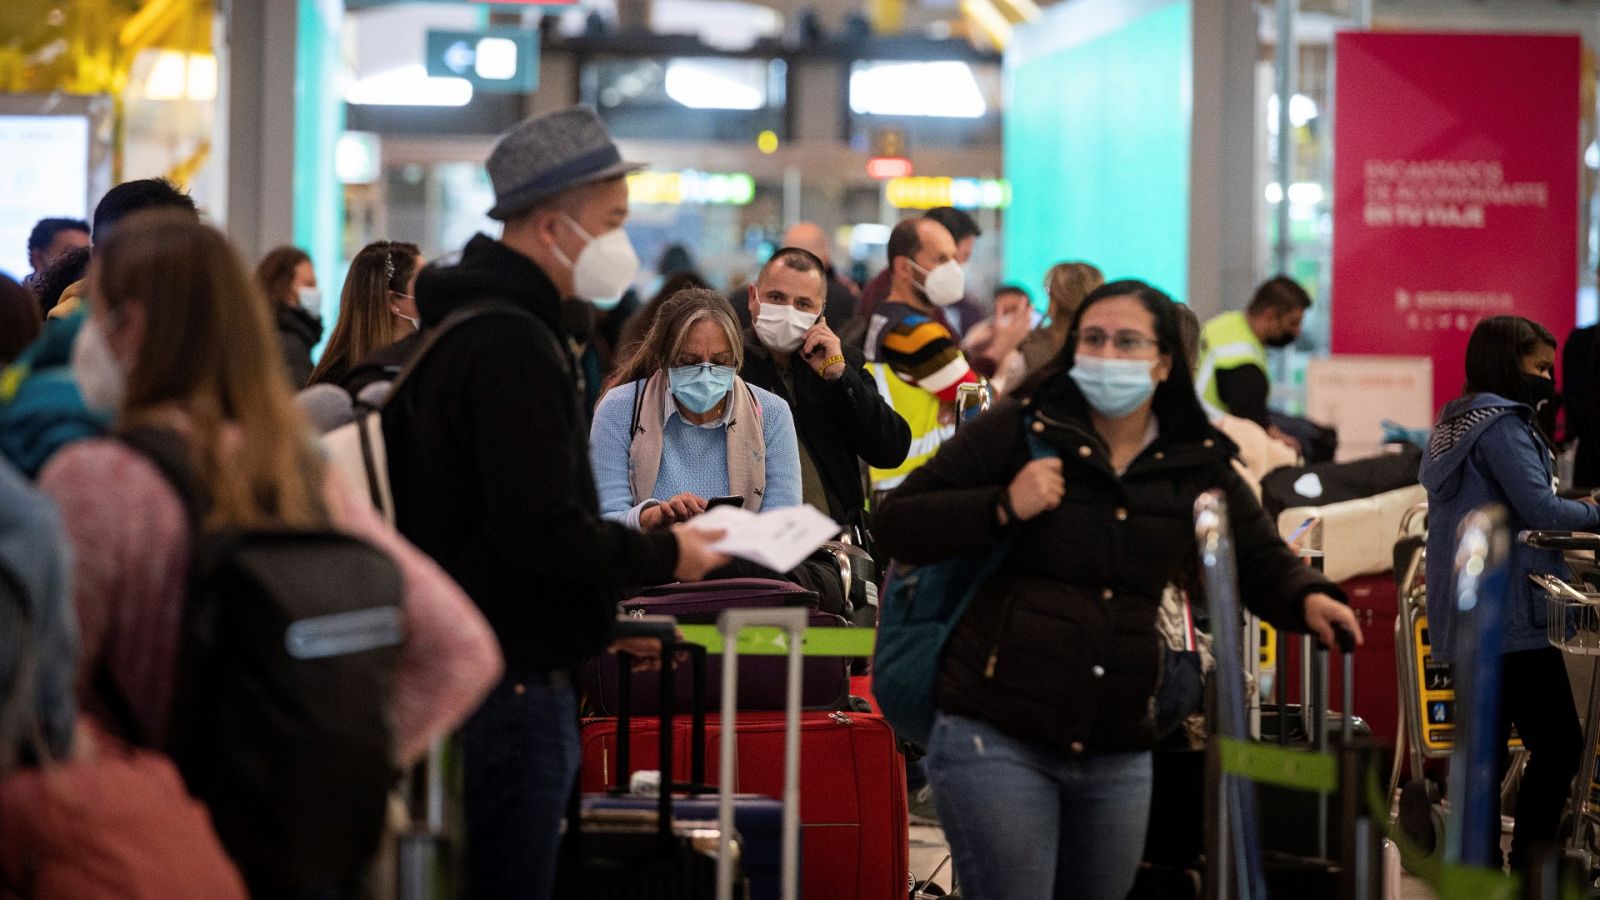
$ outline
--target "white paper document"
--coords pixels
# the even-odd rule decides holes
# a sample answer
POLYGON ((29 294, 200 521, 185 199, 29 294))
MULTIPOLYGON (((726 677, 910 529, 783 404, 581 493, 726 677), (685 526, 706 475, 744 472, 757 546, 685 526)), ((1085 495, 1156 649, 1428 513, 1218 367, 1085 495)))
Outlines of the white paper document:
POLYGON ((725 537, 712 546, 713 550, 757 563, 778 572, 785 572, 797 566, 824 543, 836 537, 843 528, 828 516, 809 505, 800 506, 765 511, 758 514, 733 506, 717 506, 694 518, 690 523, 693 528, 710 531, 726 530, 725 537))

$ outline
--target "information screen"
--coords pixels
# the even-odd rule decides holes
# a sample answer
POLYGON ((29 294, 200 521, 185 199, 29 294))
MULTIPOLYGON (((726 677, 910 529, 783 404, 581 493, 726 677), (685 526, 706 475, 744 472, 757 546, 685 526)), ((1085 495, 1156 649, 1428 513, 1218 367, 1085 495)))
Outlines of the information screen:
POLYGON ((7 162, 0 170, 0 270, 20 281, 30 273, 26 241, 36 221, 49 217, 86 218, 89 183, 90 123, 86 117, 0 115, 0 158, 7 162))

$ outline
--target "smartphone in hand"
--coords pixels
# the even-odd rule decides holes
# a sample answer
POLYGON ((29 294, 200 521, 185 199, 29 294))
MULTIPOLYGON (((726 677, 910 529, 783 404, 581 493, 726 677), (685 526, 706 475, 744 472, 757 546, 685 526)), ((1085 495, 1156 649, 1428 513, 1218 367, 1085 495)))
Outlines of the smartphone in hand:
POLYGON ((742 508, 745 501, 743 495, 732 495, 710 498, 706 504, 707 509, 725 505, 742 508))

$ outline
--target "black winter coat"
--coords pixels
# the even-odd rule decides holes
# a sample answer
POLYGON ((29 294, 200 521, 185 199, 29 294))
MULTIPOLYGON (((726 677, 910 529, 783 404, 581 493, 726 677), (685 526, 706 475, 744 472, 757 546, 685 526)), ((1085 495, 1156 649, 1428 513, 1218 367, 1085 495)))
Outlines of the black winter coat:
POLYGON ((424 271, 417 283, 417 303, 426 327, 435 326, 454 308, 481 299, 503 299, 530 311, 547 326, 508 315, 490 315, 465 323, 443 336, 384 407, 382 417, 399 530, 454 577, 484 613, 496 633, 510 672, 570 668, 608 642, 621 586, 669 582, 677 563, 676 539, 669 533, 644 534, 601 519, 589 460, 587 419, 578 406, 571 361, 558 358, 566 346, 557 289, 537 264, 499 242, 480 234, 467 245, 457 266, 424 271))
POLYGON ((883 400, 870 374, 865 371, 863 354, 856 348, 844 347, 846 371, 832 383, 802 361, 793 367, 794 396, 784 384, 771 352, 762 345, 753 330, 745 331, 745 359, 740 375, 746 382, 775 393, 789 403, 794 414, 798 439, 816 466, 828 498, 828 514, 842 524, 857 524, 864 506, 864 488, 858 459, 885 470, 902 464, 909 449, 911 436, 907 422, 883 400))
POLYGON ((292 390, 299 391, 307 386, 314 367, 311 358, 311 351, 321 338, 322 330, 321 321, 299 307, 279 305, 275 314, 276 324, 292 390))
MULTIPOLYGON (((1315 590, 1343 598, 1338 589, 1303 564, 1288 549, 1228 461, 1231 446, 1198 415, 1161 431, 1120 477, 1111 468, 1108 449, 1089 423, 1081 393, 1065 374, 1051 381, 1036 400, 1040 435, 1062 458, 1066 495, 1058 508, 1011 527, 1013 544, 996 574, 981 588, 947 645, 939 685, 939 705, 945 712, 988 721, 1015 737, 1046 744, 1068 754, 1149 750, 1155 743, 1154 699, 1163 660, 1155 622, 1164 585, 1191 582, 1198 567, 1192 509, 1198 494, 1215 487, 1226 493, 1245 604, 1281 629, 1304 630, 1303 598, 1315 590)), ((995 512, 999 494, 1030 457, 1024 430, 1025 406, 1009 399, 964 427, 884 502, 877 516, 879 549, 902 563, 920 564, 995 545, 1000 533, 995 512)))

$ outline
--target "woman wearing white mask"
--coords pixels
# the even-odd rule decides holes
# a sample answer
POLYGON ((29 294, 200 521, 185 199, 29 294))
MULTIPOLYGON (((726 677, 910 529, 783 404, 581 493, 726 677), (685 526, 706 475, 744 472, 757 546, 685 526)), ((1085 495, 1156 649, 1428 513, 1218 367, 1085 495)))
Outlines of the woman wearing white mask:
POLYGON ((1166 583, 1191 584, 1194 572, 1193 501, 1214 487, 1226 493, 1244 603, 1280 628, 1314 632, 1331 645, 1335 624, 1361 638, 1355 618, 1333 584, 1295 559, 1229 463, 1229 445, 1205 419, 1180 347, 1175 304, 1142 281, 1105 284, 1083 300, 1062 353, 1013 395, 963 428, 886 500, 878 512, 878 548, 902 563, 918 565, 1011 542, 994 575, 980 587, 945 648, 938 686, 939 708, 929 744, 928 772, 965 897, 974 900, 1122 899, 1133 884, 1146 836, 1155 730, 1153 698, 1162 659, 1155 618, 1166 583), (1054 455, 1033 460, 1024 428, 1036 433, 1054 455))
MULTIPOLYGON (((113 433, 156 432, 184 461, 195 495, 204 499, 207 532, 260 528, 336 529, 371 544, 390 558, 402 575, 405 635, 388 700, 394 762, 403 769, 468 716, 498 677, 503 663, 484 616, 438 565, 388 527, 321 456, 281 376, 279 355, 265 308, 236 252, 216 229, 170 212, 149 212, 127 220, 96 253, 89 277, 89 316, 79 332, 71 355, 75 379, 88 406, 114 415, 113 433)), ((195 535, 176 485, 142 452, 116 436, 75 442, 58 453, 40 475, 40 488, 56 501, 75 551, 73 584, 82 638, 78 691, 89 712, 123 712, 108 719, 126 737, 164 747, 171 738, 180 682, 183 614, 195 535)))
POLYGON ((309 384, 330 383, 346 387, 346 377, 353 366, 375 352, 419 331, 419 316, 415 300, 415 282, 422 263, 419 247, 412 243, 379 241, 365 246, 351 262, 340 299, 338 318, 319 363, 310 375, 309 384))
POLYGON ((291 388, 296 391, 306 386, 312 374, 311 350, 322 337, 321 295, 312 263, 308 254, 296 247, 284 246, 270 251, 256 267, 256 281, 267 299, 276 325, 291 388))
POLYGON ((691 288, 668 299, 635 354, 619 368, 617 384, 598 403, 591 430, 591 460, 604 516, 641 530, 663 529, 704 512, 710 499, 730 496, 750 512, 798 505, 801 501, 800 463, 792 414, 786 403, 774 394, 746 384, 737 374, 743 362, 743 346, 733 309, 719 293, 691 288))

